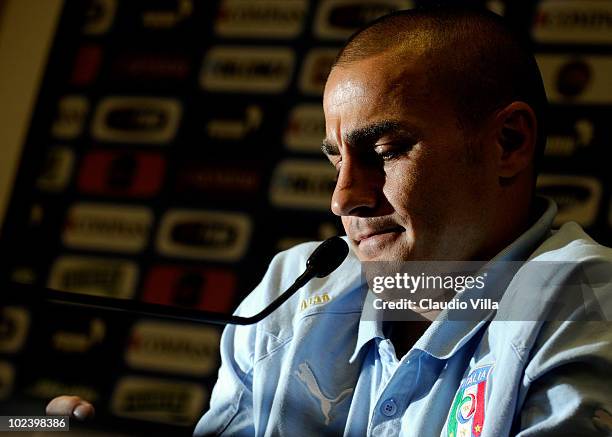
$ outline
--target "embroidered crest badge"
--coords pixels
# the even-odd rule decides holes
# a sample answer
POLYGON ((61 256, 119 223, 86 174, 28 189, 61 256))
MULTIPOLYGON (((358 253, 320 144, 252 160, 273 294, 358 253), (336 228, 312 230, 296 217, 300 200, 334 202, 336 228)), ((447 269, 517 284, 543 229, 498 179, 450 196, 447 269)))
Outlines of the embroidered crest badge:
POLYGON ((447 423, 447 437, 478 437, 482 434, 485 414, 485 398, 487 382, 492 370, 493 365, 487 365, 476 368, 468 374, 467 378, 463 379, 455 397, 450 411, 447 423))

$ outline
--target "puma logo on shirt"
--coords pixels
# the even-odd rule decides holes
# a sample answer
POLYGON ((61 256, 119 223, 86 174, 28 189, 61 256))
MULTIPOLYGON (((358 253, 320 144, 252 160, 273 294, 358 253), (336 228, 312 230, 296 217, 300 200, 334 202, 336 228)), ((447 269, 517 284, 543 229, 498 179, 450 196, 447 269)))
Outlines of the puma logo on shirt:
POLYGON ((304 383, 309 391, 320 403, 321 410, 325 419, 325 425, 329 425, 331 421, 331 410, 335 404, 339 403, 353 392, 353 388, 348 388, 344 390, 335 398, 329 398, 323 394, 315 377, 311 369, 308 364, 305 362, 298 366, 299 370, 295 372, 296 376, 304 383))

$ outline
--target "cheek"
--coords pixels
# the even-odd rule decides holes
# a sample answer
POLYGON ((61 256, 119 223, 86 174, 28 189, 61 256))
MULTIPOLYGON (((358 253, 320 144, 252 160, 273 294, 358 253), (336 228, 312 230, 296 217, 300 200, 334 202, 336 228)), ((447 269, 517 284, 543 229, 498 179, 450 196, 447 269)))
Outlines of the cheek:
POLYGON ((349 216, 343 216, 342 215, 341 220, 342 223, 346 234, 350 236, 349 231, 350 227, 350 223, 351 217, 349 216))
POLYGON ((459 185, 457 162, 447 162, 439 156, 421 154, 399 162, 388 171, 385 187, 385 194, 396 212, 402 219, 404 225, 414 233, 421 234, 426 231, 433 232, 440 232, 446 222, 452 221, 455 214, 464 201, 457 196, 462 189, 459 185))
POLYGON ((397 212, 401 213, 409 210, 420 209, 421 199, 427 195, 424 189, 430 184, 427 183, 428 175, 422 171, 418 163, 410 159, 406 159, 395 164, 387 170, 386 175, 385 184, 383 190, 386 197, 389 202, 397 212))

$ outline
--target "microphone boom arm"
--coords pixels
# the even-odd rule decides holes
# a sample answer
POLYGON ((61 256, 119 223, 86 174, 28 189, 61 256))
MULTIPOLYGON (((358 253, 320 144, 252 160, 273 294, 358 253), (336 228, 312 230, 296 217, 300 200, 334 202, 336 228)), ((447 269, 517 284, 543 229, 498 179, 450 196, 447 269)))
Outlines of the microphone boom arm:
MULTIPOLYGON (((122 312, 143 316, 163 318, 190 322, 223 325, 229 324, 244 325, 255 324, 266 317, 279 307, 315 275, 307 269, 292 285, 269 305, 261 311, 253 316, 245 317, 179 307, 131 300, 64 292, 50 289, 44 289, 44 299, 50 303, 74 306, 87 307, 99 310, 122 312)), ((15 284, 20 287, 24 285, 15 284)))
POLYGON ((315 249, 307 261, 305 270, 286 291, 281 294, 265 308, 253 316, 245 317, 220 313, 132 300, 82 294, 80 293, 64 292, 26 284, 12 283, 9 286, 11 290, 22 296, 34 296, 42 300, 56 304, 86 307, 94 309, 128 313, 152 317, 161 317, 174 320, 223 325, 229 324, 244 325, 254 324, 265 318, 290 298, 298 290, 314 277, 322 278, 328 275, 340 265, 348 254, 348 245, 339 237, 335 236, 326 240, 315 249))

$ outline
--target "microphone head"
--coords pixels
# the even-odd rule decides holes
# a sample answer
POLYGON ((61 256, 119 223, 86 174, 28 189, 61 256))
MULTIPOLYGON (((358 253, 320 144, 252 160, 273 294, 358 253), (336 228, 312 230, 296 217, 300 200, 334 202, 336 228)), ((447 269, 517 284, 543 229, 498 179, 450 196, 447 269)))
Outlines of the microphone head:
POLYGON ((344 260, 348 254, 349 248, 346 242, 341 238, 337 236, 334 236, 321 243, 313 252, 306 263, 307 271, 309 271, 315 276, 319 278, 325 277, 335 270, 344 260))

